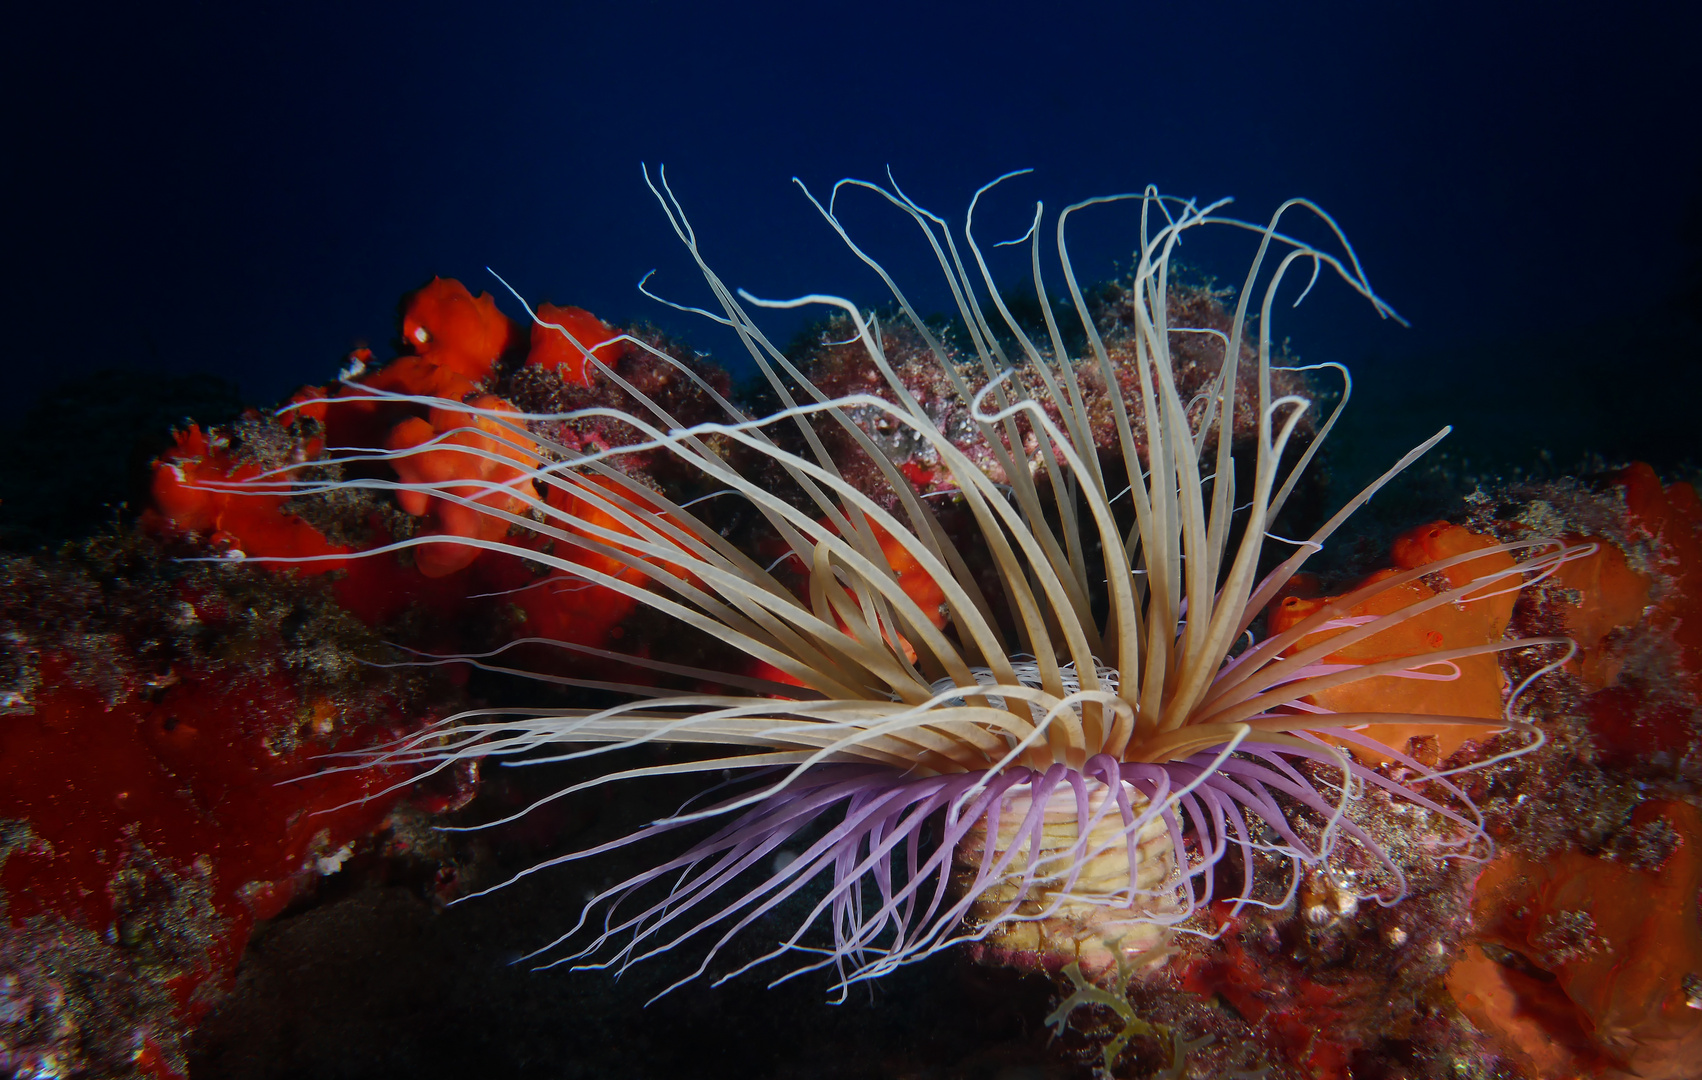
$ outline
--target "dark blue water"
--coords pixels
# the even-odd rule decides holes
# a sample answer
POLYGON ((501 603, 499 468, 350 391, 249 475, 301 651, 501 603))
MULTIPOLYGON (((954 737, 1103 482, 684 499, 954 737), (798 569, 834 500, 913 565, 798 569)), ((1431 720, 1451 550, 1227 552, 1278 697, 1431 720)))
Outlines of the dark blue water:
MULTIPOLYGON (((30 13, 3 47, 13 125, 8 135, 7 364, 14 411, 52 382, 107 367, 222 374, 256 402, 329 377, 350 347, 389 342, 398 296, 438 273, 499 290, 482 268, 494 266, 530 298, 583 305, 614 321, 652 318, 733 361, 729 341, 641 297, 633 283, 654 266, 657 288, 692 303, 707 297, 640 178, 640 162, 665 162, 716 266, 730 282, 770 296, 825 289, 876 302, 878 282, 849 259, 788 179, 797 174, 819 191, 841 176, 893 173, 917 200, 954 219, 976 186, 1011 168, 1035 168, 984 206, 988 239, 1020 235, 1038 198, 1050 204, 1155 183, 1177 195, 1236 196, 1240 213, 1259 218, 1289 194, 1316 198, 1348 228, 1378 289, 1414 326, 1385 324, 1340 291, 1320 292, 1278 326, 1304 358, 1354 363, 1365 387, 1407 393, 1495 357, 1501 391, 1490 411, 1517 409, 1519 387, 1556 378, 1550 336, 1661 319, 1696 267, 1702 204, 1702 98, 1691 75, 1702 19, 1683 5, 1548 6, 1539 17, 1460 4, 1314 4, 1298 12, 1253 5, 984 6, 976 13, 871 3, 810 11, 791 5, 512 5, 501 13, 427 4, 297 5, 264 17, 230 8, 30 13)), ((1083 274, 1103 277, 1131 247, 1129 216, 1107 211, 1076 234, 1083 274)), ((908 225, 871 209, 862 219, 879 254, 928 276, 908 225)), ((1684 367, 1656 345, 1615 373, 1643 401, 1684 367)), ((1233 278, 1244 251, 1199 252, 1205 269, 1233 278)), ((1021 280, 1027 269, 1017 254, 999 272, 1021 280)), ((777 319, 780 341, 804 320, 777 319)))

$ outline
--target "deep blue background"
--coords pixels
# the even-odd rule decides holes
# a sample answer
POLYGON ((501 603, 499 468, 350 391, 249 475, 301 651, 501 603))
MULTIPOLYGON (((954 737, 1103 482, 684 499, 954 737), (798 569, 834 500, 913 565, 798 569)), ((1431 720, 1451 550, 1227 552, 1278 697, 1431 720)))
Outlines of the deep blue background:
MULTIPOLYGON (((1208 199, 1230 194, 1254 218, 1291 194, 1316 198, 1347 227, 1379 292, 1414 324, 1402 330, 1338 289, 1320 292, 1277 326, 1304 358, 1352 363, 1365 396, 1331 463, 1375 472, 1445 419, 1462 425, 1454 446, 1554 447, 1562 468, 1590 448, 1673 463, 1696 455, 1701 329, 1687 310, 1702 247, 1702 3, 1475 2, 1008 4, 441 3, 35 3, 0 23, 0 253, 5 257, 0 540, 21 546, 86 534, 118 499, 144 497, 147 470, 123 459, 124 419, 141 411, 122 384, 33 457, 21 452, 45 422, 15 423, 45 389, 104 370, 223 376, 257 404, 331 377, 356 344, 388 351, 399 296, 438 273, 495 291, 488 264, 532 298, 582 305, 615 322, 652 318, 729 362, 731 344, 711 329, 643 299, 633 285, 652 266, 664 294, 702 304, 705 291, 640 178, 640 162, 663 162, 725 279, 771 297, 821 290, 882 299, 788 180, 795 174, 822 191, 840 176, 895 174, 914 197, 955 220, 976 186, 1014 167, 1036 169, 987 204, 985 238, 1020 234, 1038 197, 1050 205, 1147 184, 1208 199), (51 520, 42 509, 81 496, 94 508, 51 520)), ((581 882, 533 883, 439 919, 394 888, 360 902, 412 903, 407 919, 327 904, 276 927, 246 968, 258 988, 215 1017, 216 1075, 278 1075, 309 1061, 336 1075, 499 1075, 506 1064, 555 1075, 617 1057, 628 1039, 650 1060, 688 1060, 700 1075, 749 1077, 845 1055, 848 1070, 904 1045, 964 1056, 1014 1030, 1021 1017, 966 994, 953 957, 882 984, 882 1014, 824 1010, 813 992, 700 988, 640 1013, 646 982, 540 978, 497 961, 560 930, 581 882)), ((1131 249, 1128 213, 1104 212, 1077 234, 1083 274, 1102 277, 1131 249)), ((895 267, 929 272, 905 223, 870 206, 851 215, 895 267)), ((1197 243, 1186 256, 1233 279, 1241 252, 1197 243)), ((1023 259, 1005 252, 1001 278, 1020 279, 1023 259)))
MULTIPOLYGON (((351 346, 391 340, 398 296, 437 273, 497 290, 482 268, 493 266, 531 298, 583 305, 616 322, 650 317, 731 360, 716 334, 643 299, 632 286, 652 266, 664 293, 702 303, 705 294, 641 181, 640 162, 663 163, 728 282, 774 296, 829 288, 874 302, 876 282, 847 258, 788 178, 823 189, 841 175, 878 177, 887 164, 916 199, 954 218, 977 185, 1013 167, 1037 169, 986 208, 989 240, 1020 234, 1037 197, 1049 205, 1153 182, 1178 195, 1235 195, 1241 213, 1260 218, 1288 194, 1318 199, 1348 228, 1379 291, 1414 324, 1402 331, 1335 291, 1280 323, 1305 359, 1350 361, 1361 379, 1421 390, 1435 365, 1484 347, 1643 317, 1678 292, 1689 259, 1680 231, 1702 198, 1702 20, 1694 4, 1566 5, 1447 3, 989 5, 630 3, 589 5, 344 4, 63 6, 30 12, 5 35, 6 363, 11 414, 47 384, 107 367, 222 374, 258 403, 330 377, 351 346)), ((1087 273, 1101 275, 1129 250, 1128 217, 1108 212, 1077 237, 1087 273)), ((921 265, 915 240, 894 218, 868 213, 876 248, 899 265, 921 265)), ((1225 278, 1237 270, 1233 252, 1189 252, 1225 278)), ((1554 377, 1528 355, 1508 381, 1554 377)))

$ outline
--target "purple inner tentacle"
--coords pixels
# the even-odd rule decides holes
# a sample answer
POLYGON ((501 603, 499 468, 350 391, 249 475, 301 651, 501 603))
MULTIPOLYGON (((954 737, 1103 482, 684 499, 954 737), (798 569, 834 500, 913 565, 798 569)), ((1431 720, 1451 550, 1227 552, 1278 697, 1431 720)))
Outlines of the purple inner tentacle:
MULTIPOLYGON (((1041 772, 1018 766, 997 772, 921 777, 865 765, 822 765, 737 816, 686 852, 596 895, 571 931, 533 955, 554 950, 583 928, 592 909, 602 908, 601 928, 590 943, 555 963, 604 956, 588 966, 621 968, 712 931, 716 940, 688 979, 700 976, 737 935, 797 897, 811 896, 808 909, 776 947, 723 979, 789 953, 814 957, 781 978, 832 966, 841 989, 962 940, 981 938, 1005 922, 1047 918, 1073 894, 1087 860, 1118 849, 1130 867, 1127 885, 1085 900, 1118 912, 1110 921, 1180 924, 1219 898, 1240 906, 1287 903, 1298 886, 1300 867, 1321 865, 1339 839, 1347 839, 1375 858, 1395 882, 1376 899, 1391 904, 1406 890, 1400 869, 1336 803, 1358 797, 1354 790, 1321 791, 1296 765, 1308 761, 1347 771, 1343 781, 1359 781, 1432 811, 1468 832, 1480 831, 1463 790, 1401 754, 1393 758, 1444 793, 1435 799, 1353 760, 1317 738, 1315 747, 1246 742, 1221 762, 1213 751, 1166 763, 1123 762, 1098 754, 1076 770, 1057 763, 1041 772), (1137 887, 1141 837, 1160 820, 1178 873, 1150 890, 1137 887), (1040 857, 1047 806, 1067 784, 1078 824, 1074 844, 1040 857), (1287 858, 1295 869, 1281 898, 1260 897, 1256 857, 1261 852, 1287 858), (1014 898, 966 925, 965 919, 984 891, 1002 880, 1014 886, 1014 898), (1317 840, 1304 839, 1282 800, 1303 807, 1327 822, 1317 840), (1235 887, 1223 882, 1217 868, 1232 851, 1242 854, 1235 887), (960 847, 977 829, 984 839, 971 864, 963 863, 960 847), (1111 819, 1120 830, 1107 839, 1088 841, 1093 829, 1111 819), (1028 905, 1042 885, 1053 901, 1039 911, 1028 905), (1009 836, 1000 837, 1002 820, 1015 811, 1022 815, 1009 836), (775 857, 820 829, 789 861, 775 857), (648 891, 652 898, 633 913, 618 910, 648 891), (1249 814, 1263 824, 1264 840, 1248 821, 1249 814), (1109 789, 1095 806, 1094 785, 1109 789)), ((549 866, 655 837, 690 822, 666 818, 621 839, 551 861, 549 866)))

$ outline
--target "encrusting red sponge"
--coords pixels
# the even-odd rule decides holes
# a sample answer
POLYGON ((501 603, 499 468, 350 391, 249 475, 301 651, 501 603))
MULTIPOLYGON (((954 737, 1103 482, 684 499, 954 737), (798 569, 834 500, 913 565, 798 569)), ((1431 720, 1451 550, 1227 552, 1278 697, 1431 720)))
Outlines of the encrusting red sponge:
POLYGON ((474 382, 480 382, 488 377, 495 362, 514 342, 515 328, 509 319, 498 310, 492 297, 487 291, 475 299, 460 281, 438 277, 415 294, 403 318, 403 338, 419 355, 474 382))
MULTIPOLYGON (((270 555, 296 558, 347 553, 352 549, 333 545, 311 525, 283 509, 289 490, 234 492, 209 490, 207 486, 250 480, 262 471, 258 464, 233 462, 227 445, 220 439, 210 440, 197 424, 176 434, 176 444, 157 462, 152 482, 153 505, 179 529, 205 534, 212 543, 230 554, 270 555)), ((313 575, 345 565, 339 559, 296 564, 300 573, 313 575)))
MULTIPOLYGON (((427 420, 413 416, 396 425, 385 444, 388 450, 404 450, 437 440, 433 448, 395 459, 393 466, 404 483, 444 485, 438 494, 417 490, 398 490, 397 502, 405 512, 419 517, 432 516, 440 534, 487 540, 501 539, 509 525, 480 507, 512 513, 524 512, 525 497, 533 493, 526 467, 536 443, 489 415, 440 407, 432 409, 427 420), (468 499, 479 507, 467 505, 457 499, 468 499)), ((427 577, 442 577, 469 565, 481 554, 478 546, 447 544, 428 545, 415 549, 415 563, 427 577)), ((516 407, 493 395, 484 395, 468 403, 472 409, 519 415, 516 407)))
POLYGON ((536 308, 537 319, 532 326, 527 364, 556 372, 564 382, 576 382, 588 387, 592 385, 592 366, 588 364, 581 346, 590 350, 597 360, 606 365, 612 364, 626 353, 627 345, 623 342, 608 342, 619 333, 583 308, 543 303, 536 308))
MULTIPOLYGON (((1333 687, 1309 696, 1312 703, 1335 712, 1386 712, 1483 718, 1489 724, 1483 729, 1462 725, 1370 725, 1363 734, 1398 750, 1416 736, 1435 737, 1442 759, 1468 740, 1500 725, 1503 681, 1497 656, 1486 654, 1455 659, 1458 676, 1448 680, 1420 680, 1384 675, 1333 687)), ((1479 594, 1468 594, 1462 602, 1437 607, 1324 657, 1325 663, 1362 665, 1404 657, 1418 657, 1431 651, 1490 644, 1503 638, 1516 599, 1510 590, 1491 584, 1479 594)), ((1403 533, 1390 547, 1395 567, 1372 574, 1361 586, 1453 556, 1495 545, 1494 540, 1448 522, 1434 522, 1403 533)), ((1388 615, 1436 596, 1436 591, 1419 579, 1378 593, 1350 609, 1348 617, 1388 615)), ((1279 599, 1269 613, 1269 630, 1273 636, 1295 625, 1334 598, 1305 599, 1291 595, 1279 599)), ((1500 551, 1443 571, 1449 586, 1456 587, 1513 565, 1512 556, 1500 551)), ((1345 627, 1310 634, 1292 647, 1295 652, 1345 632, 1345 627)), ((1375 755, 1357 744, 1351 749, 1362 761, 1375 755)))

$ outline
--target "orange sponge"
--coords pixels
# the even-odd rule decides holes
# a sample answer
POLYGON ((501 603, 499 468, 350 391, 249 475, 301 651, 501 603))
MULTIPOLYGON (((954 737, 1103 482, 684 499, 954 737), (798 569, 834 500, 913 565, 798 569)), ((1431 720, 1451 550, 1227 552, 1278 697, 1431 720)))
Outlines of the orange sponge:
POLYGON ((619 333, 582 308, 544 303, 536 307, 537 321, 532 326, 527 364, 557 372, 564 381, 592 385, 592 365, 588 364, 580 346, 591 348, 594 356, 605 365, 612 364, 626 353, 627 345, 623 341, 598 346, 619 333), (575 344, 555 326, 564 328, 580 345, 575 344))
MULTIPOLYGON (((393 465, 404 484, 443 485, 437 492, 415 489, 398 491, 398 503, 408 514, 433 518, 439 534, 495 541, 507 533, 508 523, 487 511, 458 502, 454 496, 503 512, 518 513, 526 508, 525 498, 535 494, 526 469, 537 444, 491 417, 439 406, 426 419, 411 417, 393 427, 385 445, 390 451, 418 447, 448 433, 428 450, 394 459, 393 465), (506 485, 492 491, 490 485, 506 485)), ((416 564, 427 577, 441 577, 470 565, 480 555, 480 547, 444 543, 415 549, 416 564)), ((513 405, 493 395, 485 395, 468 402, 471 407, 498 413, 519 414, 513 405)))
POLYGON ((1509 1050, 1525 1056, 1539 1076, 1632 1075, 1652 1080, 1695 1077, 1695 1063, 1702 1060, 1702 988, 1702 912, 1697 905, 1702 883, 1702 811, 1677 800, 1656 800, 1640 806, 1630 828, 1650 838, 1649 853, 1632 861, 1568 850, 1538 862, 1510 854, 1497 859, 1479 880, 1473 912, 1486 948, 1455 967, 1447 980, 1450 991, 1474 1025, 1498 1037, 1509 1050))
MULTIPOLYGON (((236 492, 208 490, 207 485, 251 481, 262 471, 257 464, 234 462, 223 440, 210 440, 197 424, 176 433, 176 443, 155 465, 152 482, 153 507, 179 530, 207 534, 215 544, 234 554, 295 558, 347 553, 350 549, 333 545, 314 527, 285 509, 290 485, 236 492)), ((311 576, 345 565, 340 559, 296 564, 293 569, 311 576)))
POLYGON ((936 628, 943 628, 947 618, 946 598, 944 591, 935 579, 907 549, 876 523, 871 523, 875 536, 888 563, 897 576, 900 587, 927 615, 936 628))
POLYGON ((460 281, 438 277, 415 294, 406 310, 403 321, 403 337, 418 354, 477 383, 487 378, 495 362, 513 343, 515 336, 513 324, 497 308, 493 297, 487 291, 475 299, 460 281))
MULTIPOLYGON (((1494 653, 1453 660, 1460 675, 1448 681, 1381 675, 1323 690, 1307 698, 1312 703, 1336 712, 1389 712, 1471 717, 1497 722, 1502 716, 1503 679, 1494 653)), ((1516 596, 1505 578, 1452 604, 1440 606, 1326 656, 1324 663, 1362 665, 1499 641, 1505 632, 1516 596)), ((1396 567, 1378 572, 1354 588, 1450 557, 1496 545, 1493 539, 1445 522, 1434 522, 1406 532, 1395 540, 1390 551, 1396 567)), ((1420 725, 1369 725, 1363 734, 1396 749, 1404 748, 1413 737, 1434 737, 1443 759, 1485 729, 1456 724, 1420 725)), ((1419 579, 1385 590, 1350 608, 1353 617, 1389 615, 1435 596, 1438 592, 1419 579)), ((1269 614, 1269 631, 1274 635, 1292 627, 1336 597, 1305 599, 1291 595, 1279 600, 1269 614)), ((1453 588, 1515 565, 1509 554, 1498 551, 1439 572, 1453 588)), ((1346 632, 1346 627, 1309 634, 1289 651, 1297 651, 1346 632)), ((1354 746, 1355 756, 1376 765, 1373 752, 1354 746)))
POLYGON ((1575 669, 1593 687, 1613 686, 1624 662, 1609 645, 1609 635, 1636 625, 1643 616, 1651 591, 1650 577, 1631 568, 1621 547, 1604 538, 1592 537, 1597 549, 1589 555, 1561 564, 1554 578, 1566 591, 1560 602, 1567 634, 1575 639, 1580 650, 1575 669))
POLYGON ((1663 488, 1652 467, 1639 461, 1622 472, 1616 481, 1624 490, 1627 523, 1650 539, 1656 566, 1664 580, 1656 598, 1657 610, 1651 614, 1652 625, 1669 631, 1680 651, 1683 670, 1702 685, 1702 501, 1689 483, 1674 483, 1663 488))

